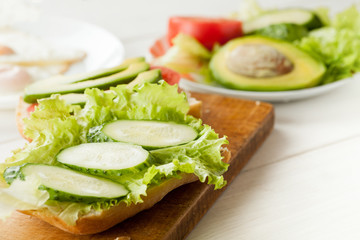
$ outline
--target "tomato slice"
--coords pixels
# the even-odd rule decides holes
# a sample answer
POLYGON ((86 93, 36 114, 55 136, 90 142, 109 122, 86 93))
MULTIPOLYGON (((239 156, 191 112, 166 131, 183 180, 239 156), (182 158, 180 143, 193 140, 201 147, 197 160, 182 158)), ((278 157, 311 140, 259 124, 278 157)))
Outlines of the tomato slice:
POLYGON ((177 72, 166 67, 160 66, 151 66, 151 69, 160 69, 161 71, 162 77, 167 83, 171 85, 178 84, 181 78, 181 75, 177 72))
POLYGON ((28 113, 30 113, 34 111, 36 106, 38 106, 38 103, 35 103, 31 104, 31 105, 26 108, 28 109, 26 109, 28 113))
POLYGON ((166 36, 163 37, 155 41, 155 43, 151 46, 150 51, 151 55, 156 58, 161 56, 165 54, 166 52, 170 47, 166 36))
POLYGON ((201 43, 211 51, 215 43, 219 43, 221 45, 225 44, 229 40, 243 35, 242 24, 240 21, 231 19, 217 18, 195 17, 183 17, 179 16, 177 17, 170 17, 168 25, 168 34, 167 36, 168 42, 171 46, 171 41, 178 33, 182 33, 190 35, 197 39, 201 43))

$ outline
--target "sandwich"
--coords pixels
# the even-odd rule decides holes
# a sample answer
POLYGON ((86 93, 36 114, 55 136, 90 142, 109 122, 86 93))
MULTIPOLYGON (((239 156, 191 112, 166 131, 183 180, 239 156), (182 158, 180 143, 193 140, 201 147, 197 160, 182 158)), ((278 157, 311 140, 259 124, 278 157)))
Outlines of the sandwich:
POLYGON ((68 103, 60 94, 53 94, 37 100, 35 109, 28 117, 23 119, 23 133, 26 138, 32 140, 22 148, 15 151, 13 155, 0 165, 0 217, 4 219, 16 210, 39 218, 65 231, 75 234, 91 234, 103 231, 113 226, 160 201, 168 192, 184 184, 198 180, 214 185, 214 189, 222 188, 226 183, 222 175, 227 170, 230 154, 226 147, 227 141, 225 136, 221 137, 209 126, 202 123, 201 119, 188 114, 190 107, 187 95, 179 91, 176 85, 172 86, 163 81, 155 83, 144 82, 130 87, 124 84, 105 90, 94 88, 86 88, 83 93, 84 105, 68 103))

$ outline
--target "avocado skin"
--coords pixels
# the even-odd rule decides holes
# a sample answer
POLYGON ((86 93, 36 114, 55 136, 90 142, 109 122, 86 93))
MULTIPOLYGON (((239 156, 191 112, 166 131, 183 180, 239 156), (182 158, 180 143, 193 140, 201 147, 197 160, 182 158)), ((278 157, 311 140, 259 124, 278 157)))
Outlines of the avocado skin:
POLYGON ((249 36, 247 37, 237 38, 230 41, 217 51, 211 59, 209 66, 212 77, 216 82, 225 87, 238 90, 255 91, 283 91, 300 89, 313 87, 319 84, 326 70, 325 64, 313 58, 302 50, 287 42, 273 39, 261 36, 249 36), (294 68, 290 73, 274 77, 262 78, 255 78, 244 76, 233 72, 227 69, 225 55, 241 44, 262 44, 271 46, 283 54, 294 64, 294 68))

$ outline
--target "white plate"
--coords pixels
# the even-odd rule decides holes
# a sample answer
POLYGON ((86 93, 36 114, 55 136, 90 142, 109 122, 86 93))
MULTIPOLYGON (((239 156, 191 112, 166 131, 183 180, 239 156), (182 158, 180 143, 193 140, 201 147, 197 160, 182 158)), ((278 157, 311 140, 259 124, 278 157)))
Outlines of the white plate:
POLYGON ((219 94, 232 97, 263 101, 272 102, 285 102, 299 100, 303 99, 317 96, 323 94, 340 87, 349 82, 354 78, 348 78, 329 84, 306 89, 295 90, 287 91, 267 92, 251 91, 245 91, 229 89, 218 86, 207 85, 196 82, 190 81, 186 79, 181 79, 179 86, 185 90, 204 93, 208 93, 219 94))
MULTIPOLYGON (((112 34, 106 30, 95 25, 77 20, 61 17, 42 15, 36 21, 14 26, 14 28, 31 34, 32 35, 37 36, 43 40, 53 45, 71 49, 81 50, 86 52, 86 58, 82 61, 73 65, 65 74, 69 74, 92 71, 93 70, 115 66, 122 62, 125 54, 123 43, 112 34)), ((4 96, 0 94, 0 109, 13 109, 17 105, 18 97, 23 93, 17 93, 4 96)))

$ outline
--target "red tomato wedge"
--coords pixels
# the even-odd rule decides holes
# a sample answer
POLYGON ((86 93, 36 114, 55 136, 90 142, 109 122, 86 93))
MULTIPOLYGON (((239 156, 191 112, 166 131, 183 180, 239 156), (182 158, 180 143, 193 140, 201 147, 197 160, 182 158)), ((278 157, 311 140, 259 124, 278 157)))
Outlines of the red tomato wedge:
POLYGON ((165 54, 168 49, 170 48, 170 44, 169 44, 166 36, 163 37, 155 41, 155 43, 151 46, 150 51, 151 55, 156 58, 161 56, 165 54))
POLYGON ((31 105, 27 107, 27 112, 30 113, 34 111, 36 106, 39 104, 37 103, 33 103, 35 104, 31 104, 31 105))
POLYGON ((236 20, 220 18, 194 17, 182 17, 170 17, 168 25, 168 32, 167 39, 169 44, 171 45, 171 41, 178 33, 182 33, 187 34, 195 38, 207 48, 211 51, 215 43, 224 44, 231 39, 242 36, 243 35, 242 24, 240 21, 236 20))
POLYGON ((151 66, 151 69, 160 69, 161 71, 162 77, 167 83, 171 85, 178 84, 181 78, 181 75, 177 72, 166 67, 160 66, 151 66))

